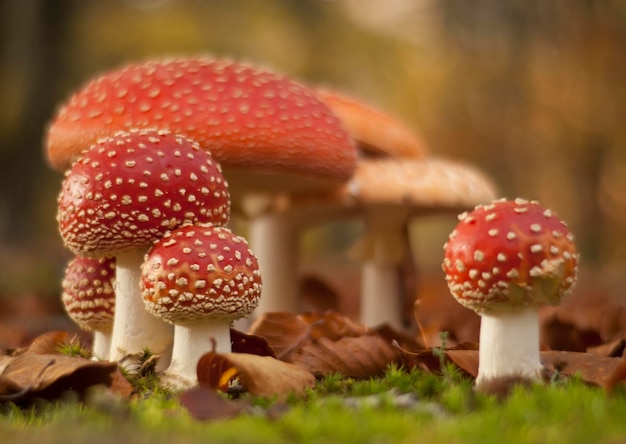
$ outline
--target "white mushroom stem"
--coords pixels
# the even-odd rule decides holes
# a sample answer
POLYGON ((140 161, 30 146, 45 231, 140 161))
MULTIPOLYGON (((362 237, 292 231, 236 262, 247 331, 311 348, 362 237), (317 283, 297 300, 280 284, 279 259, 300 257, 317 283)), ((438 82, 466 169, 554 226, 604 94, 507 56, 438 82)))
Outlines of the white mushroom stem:
POLYGON ((403 288, 399 266, 406 246, 404 245, 403 230, 407 217, 406 210, 399 208, 383 208, 370 210, 366 217, 366 234, 359 242, 353 251, 363 262, 361 281, 362 283, 360 305, 360 320, 364 325, 375 326, 386 323, 395 328, 404 329, 401 315, 403 296, 403 288))
POLYGON ((263 278, 262 296, 258 306, 253 314, 256 317, 265 312, 285 311, 296 312, 298 308, 297 296, 298 292, 298 231, 288 214, 267 213, 252 218, 250 222, 248 240, 250 247, 257 257, 263 278))
POLYGON ((480 338, 479 347, 479 369, 476 384, 478 385, 492 378, 507 376, 518 376, 533 379, 539 379, 542 368, 539 352, 539 326, 538 311, 534 306, 514 311, 499 312, 488 314, 481 314, 480 338))
POLYGON ((201 357, 206 353, 213 351, 217 353, 228 353, 232 352, 230 330, 230 321, 217 320, 213 322, 208 321, 191 325, 175 325, 174 330, 174 343, 171 363, 166 372, 168 378, 173 385, 180 387, 188 387, 197 384, 197 365, 201 357))
POLYGON ((108 358, 111 346, 112 332, 110 331, 94 331, 93 333, 92 354, 95 360, 104 360, 108 358))
POLYGON ((116 257, 115 310, 109 360, 119 361, 131 354, 141 353, 145 348, 160 356, 160 367, 165 368, 169 363, 173 338, 173 327, 149 313, 146 309, 142 298, 140 286, 141 268, 144 258, 145 249, 137 249, 120 254, 116 257))
POLYGON ((370 262, 364 264, 362 268, 362 290, 360 308, 360 319, 363 324, 370 326, 375 326, 386 323, 395 328, 403 329, 400 317, 401 303, 401 283, 399 282, 400 276, 397 265, 393 264, 378 264, 370 262))

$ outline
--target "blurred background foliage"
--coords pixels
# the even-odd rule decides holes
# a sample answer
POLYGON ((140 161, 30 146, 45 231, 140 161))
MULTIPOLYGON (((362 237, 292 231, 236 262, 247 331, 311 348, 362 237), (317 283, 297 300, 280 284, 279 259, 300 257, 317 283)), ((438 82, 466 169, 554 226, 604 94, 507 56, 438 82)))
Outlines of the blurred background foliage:
MULTIPOLYGON (((590 280, 619 292, 626 266, 626 3, 622 0, 475 0, 215 0, 2 0, 0 10, 0 295, 31 293, 58 298, 62 272, 69 254, 64 250, 56 227, 56 197, 63 177, 46 166, 41 145, 45 128, 56 107, 91 77, 129 62, 164 56, 207 54, 247 61, 279 71, 307 83, 332 87, 353 95, 398 117, 420 134, 432 154, 459 158, 482 168, 500 187, 502 196, 536 198, 564 218, 576 236, 590 280)), ((421 269, 440 279, 441 246, 456 219, 416 221, 412 233, 421 269)), ((335 230, 329 241, 306 241, 308 256, 315 256, 322 245, 332 249, 349 244, 350 229, 335 230)))

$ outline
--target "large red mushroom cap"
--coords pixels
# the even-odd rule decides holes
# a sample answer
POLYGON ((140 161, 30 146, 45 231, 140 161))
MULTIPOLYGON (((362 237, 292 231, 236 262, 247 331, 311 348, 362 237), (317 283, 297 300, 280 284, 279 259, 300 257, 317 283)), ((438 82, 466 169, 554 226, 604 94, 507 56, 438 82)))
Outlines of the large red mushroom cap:
POLYGON ((458 302, 480 313, 488 313, 513 306, 532 306, 542 304, 556 304, 570 294, 577 277, 578 256, 571 232, 555 213, 533 201, 517 199, 513 201, 500 200, 487 205, 479 205, 473 211, 459 215, 460 222, 452 232, 444 247, 445 251, 443 266, 449 288, 458 302))
POLYGON ((142 268, 142 280, 143 298, 148 311, 172 324, 185 325, 205 322, 209 319, 233 320, 246 316, 252 312, 257 305, 261 294, 261 276, 257 260, 244 238, 234 235, 229 229, 208 224, 198 224, 185 226, 173 231, 156 243, 149 252, 142 268))
POLYGON ((94 257, 113 256, 124 251, 149 245, 168 231, 185 223, 206 222, 225 224, 229 217, 229 193, 219 165, 193 141, 182 136, 170 134, 166 131, 138 130, 119 133, 112 137, 100 140, 76 162, 66 175, 59 198, 58 222, 61 234, 67 247, 77 255, 94 257))
POLYGON ((115 259, 109 258, 102 258, 96 259, 92 258, 76 257, 68 263, 62 283, 62 300, 65 308, 70 318, 79 325, 81 329, 88 331, 110 331, 113 324, 115 297, 114 289, 115 273, 115 259))
MULTIPOLYGON (((152 128, 167 129, 198 141, 227 170, 262 171, 275 174, 288 173, 299 179, 294 183, 282 184, 290 188, 308 180, 336 183, 348 179, 356 165, 356 147, 333 112, 308 88, 278 74, 237 62, 205 58, 151 61, 132 65, 106 73, 90 82, 76 93, 61 107, 48 128, 46 145, 48 162, 56 169, 63 170, 79 157, 84 148, 115 131, 137 128, 152 128)), ((267 185, 257 182, 256 187, 267 185)))

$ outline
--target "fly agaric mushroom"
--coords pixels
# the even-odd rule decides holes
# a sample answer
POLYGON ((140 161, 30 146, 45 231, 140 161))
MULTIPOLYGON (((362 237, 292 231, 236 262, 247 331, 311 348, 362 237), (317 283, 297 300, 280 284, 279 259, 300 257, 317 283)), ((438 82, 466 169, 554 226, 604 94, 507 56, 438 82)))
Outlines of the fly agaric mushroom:
MULTIPOLYGON (((361 159, 352 179, 342 187, 329 192, 297 196, 275 200, 272 214, 295 227, 302 227, 334 219, 362 216, 365 220, 365 232, 355 248, 362 263, 360 322, 371 326, 386 323, 403 330, 401 285, 398 268, 405 252, 405 227, 411 218, 424 215, 454 213, 494 199, 495 187, 483 173, 467 164, 436 158, 414 159, 384 158, 361 159)), ((261 301, 258 314, 267 311, 264 299, 273 295, 267 293, 261 301)), ((263 268, 264 284, 273 276, 263 268)), ((295 270, 281 278, 286 279, 297 274, 295 270)), ((281 309, 277 300, 272 307, 274 311, 281 309)), ((284 262, 297 264, 296 258, 292 257, 284 262)), ((286 304, 295 304, 292 299, 286 304)))
POLYGON ((533 201, 517 199, 495 201, 488 205, 479 205, 473 211, 459 215, 460 222, 450 235, 444 247, 445 253, 443 268, 450 291, 459 303, 477 312, 481 317, 479 356, 479 370, 476 382, 477 386, 494 377, 515 376, 539 380, 542 366, 540 361, 538 307, 543 304, 557 304, 571 293, 577 278, 578 257, 571 232, 555 213, 533 201))
POLYGON ((91 147, 67 172, 59 198, 58 223, 66 247, 76 254, 88 257, 116 257, 116 306, 110 360, 117 360, 148 347, 165 359, 171 342, 171 327, 148 314, 142 303, 140 289, 140 269, 145 253, 151 244, 170 230, 184 224, 199 221, 226 224, 229 216, 229 198, 227 185, 222 176, 220 168, 207 152, 200 150, 198 144, 180 135, 173 135, 166 131, 136 130, 103 139, 91 147))
POLYGON ((322 88, 315 91, 317 95, 325 102, 336 115, 356 142, 362 154, 366 155, 411 158, 423 158, 427 154, 424 142, 412 131, 405 125, 394 117, 356 99, 337 92, 322 88))
POLYGON ((261 276, 257 260, 244 238, 234 235, 229 229, 208 224, 195 224, 179 228, 166 235, 151 248, 142 267, 142 278, 143 300, 148 310, 155 316, 175 326, 174 345, 171 364, 166 373, 172 385, 187 386, 197 383, 196 367, 201 356, 215 348, 216 353, 231 353, 230 325, 232 321, 249 315, 257 305, 261 292, 261 276))
POLYGON ((78 324, 81 329, 93 332, 92 354, 95 358, 106 359, 109 354, 113 324, 115 295, 114 289, 115 273, 115 260, 110 258, 95 258, 76 257, 68 263, 62 283, 62 299, 64 307, 71 319, 78 324))
POLYGON ((311 89, 278 74, 242 63, 206 58, 198 58, 157 60, 128 66, 108 72, 91 81, 72 96, 58 111, 48 128, 46 145, 48 162, 56 169, 63 170, 79 157, 84 148, 104 136, 110 136, 112 132, 134 128, 150 128, 167 129, 195 140, 222 165, 233 195, 242 190, 267 190, 316 189, 322 186, 333 186, 348 179, 356 164, 356 149, 352 140, 328 106, 319 99, 311 89))

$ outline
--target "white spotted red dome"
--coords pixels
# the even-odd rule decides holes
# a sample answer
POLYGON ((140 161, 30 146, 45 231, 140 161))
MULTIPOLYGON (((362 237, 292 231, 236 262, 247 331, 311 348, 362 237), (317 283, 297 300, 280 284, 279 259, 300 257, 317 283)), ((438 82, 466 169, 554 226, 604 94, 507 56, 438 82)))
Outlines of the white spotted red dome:
POLYGON ((229 192, 219 166, 208 153, 200 149, 196 143, 182 136, 170 134, 166 131, 138 130, 116 135, 98 142, 77 161, 66 175, 59 198, 58 222, 61 234, 67 247, 77 255, 94 257, 113 256, 123 251, 149 245, 168 231, 186 223, 203 222, 225 224, 229 217, 229 192))
POLYGON ((236 62, 199 58, 153 61, 129 66, 103 74, 77 92, 61 107, 49 126, 46 143, 48 160, 56 169, 64 169, 80 156, 81 152, 97 140, 116 131, 134 128, 162 128, 193 138, 226 168, 252 168, 291 172, 338 181, 349 178, 356 165, 356 147, 332 111, 309 89, 283 76, 236 62))
POLYGON ((173 231, 156 243, 150 250, 142 267, 142 280, 143 298, 148 310, 156 316, 174 324, 191 324, 212 319, 238 319, 251 313, 257 305, 261 294, 261 276, 257 259, 248 247, 246 240, 233 234, 229 229, 205 224, 185 226, 173 231))
POLYGON ((112 329, 115 300, 114 286, 115 276, 115 259, 109 258, 94 258, 76 257, 68 263, 62 283, 62 301, 68 314, 83 330, 92 331, 105 331, 112 329))
POLYGON ((444 247, 445 253, 443 267, 448 285, 453 296, 462 304, 479 312, 488 312, 506 307, 557 303, 570 293, 576 281, 578 257, 571 233, 564 223, 550 210, 543 207, 536 202, 518 199, 514 201, 500 200, 488 205, 479 205, 473 211, 459 216, 460 222, 450 235, 444 247))

